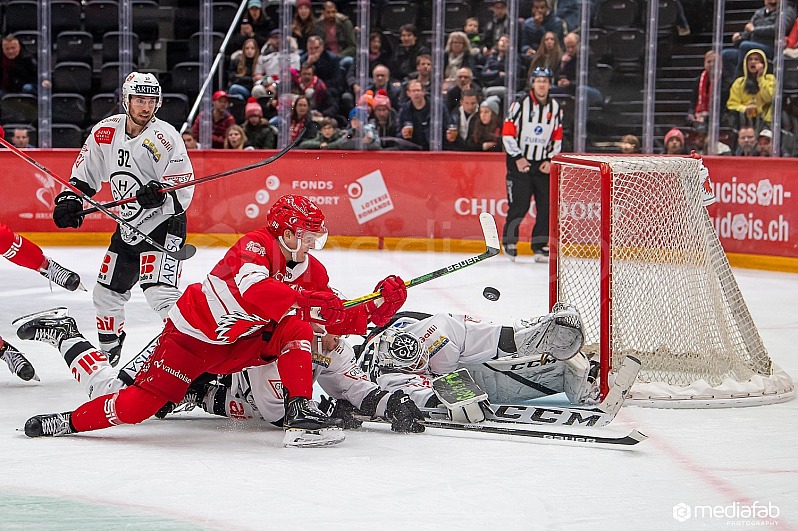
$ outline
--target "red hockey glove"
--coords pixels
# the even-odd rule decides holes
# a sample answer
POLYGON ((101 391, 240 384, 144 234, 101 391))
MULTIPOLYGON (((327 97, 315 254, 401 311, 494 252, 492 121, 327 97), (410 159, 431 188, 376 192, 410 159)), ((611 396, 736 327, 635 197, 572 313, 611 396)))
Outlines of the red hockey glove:
POLYGON ((296 303, 299 308, 299 313, 303 320, 331 325, 339 323, 344 320, 344 315, 345 309, 341 300, 338 296, 331 292, 325 291, 302 290, 299 293, 296 303))
POLYGON ((399 277, 395 275, 390 275, 378 283, 374 292, 380 292, 382 300, 370 301, 366 303, 366 308, 369 315, 369 320, 378 326, 385 326, 389 321, 405 302, 407 297, 407 290, 404 281, 399 277))

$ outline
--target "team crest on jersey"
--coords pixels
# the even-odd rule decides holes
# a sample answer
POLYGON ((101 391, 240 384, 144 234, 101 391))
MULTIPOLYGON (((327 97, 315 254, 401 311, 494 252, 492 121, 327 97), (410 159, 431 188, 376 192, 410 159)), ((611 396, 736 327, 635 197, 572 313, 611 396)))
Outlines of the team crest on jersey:
POLYGON ((230 343, 238 338, 248 336, 253 334, 260 330, 264 325, 268 324, 270 320, 262 318, 258 316, 236 311, 232 313, 222 315, 219 319, 219 323, 216 330, 217 338, 227 343, 230 343))
MULTIPOLYGON (((143 183, 132 173, 124 171, 120 171, 112 174, 109 179, 109 182, 112 194, 115 200, 126 199, 134 196, 143 183)), ((120 217, 126 220, 136 217, 142 209, 138 203, 134 201, 133 202, 124 204, 120 206, 120 217)))
POLYGON ((145 137, 142 142, 142 146, 150 153, 153 158, 154 162, 160 162, 161 155, 156 145, 152 141, 145 137))
POLYGON ((247 243, 245 250, 252 252, 261 256, 265 256, 266 254, 265 248, 258 242, 251 241, 247 243))
POLYGON ((94 133, 94 137, 95 141, 99 144, 111 144, 115 133, 115 129, 111 127, 99 127, 94 133))

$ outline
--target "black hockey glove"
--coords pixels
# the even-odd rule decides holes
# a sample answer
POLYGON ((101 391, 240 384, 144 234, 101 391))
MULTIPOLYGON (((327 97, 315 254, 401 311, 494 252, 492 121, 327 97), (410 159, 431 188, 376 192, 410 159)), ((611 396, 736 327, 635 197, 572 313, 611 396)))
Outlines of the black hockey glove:
POLYGON ((344 429, 356 429, 362 427, 362 422, 354 417, 354 406, 347 400, 333 398, 322 395, 319 405, 320 410, 332 418, 339 419, 343 422, 341 426, 344 429))
POLYGON ((156 181, 150 181, 139 189, 136 195, 136 200, 142 208, 150 209, 159 207, 164 204, 167 195, 160 190, 167 187, 167 184, 156 181))
POLYGON ((413 433, 419 433, 424 432, 425 426, 418 421, 425 419, 423 415, 411 398, 402 391, 400 390, 394 392, 388 400, 386 408, 386 416, 391 422, 391 429, 396 432, 413 433))
POLYGON ((66 190, 57 195, 54 202, 53 219, 57 227, 62 228, 77 228, 81 226, 84 216, 79 214, 83 209, 83 202, 81 196, 70 190, 66 190))

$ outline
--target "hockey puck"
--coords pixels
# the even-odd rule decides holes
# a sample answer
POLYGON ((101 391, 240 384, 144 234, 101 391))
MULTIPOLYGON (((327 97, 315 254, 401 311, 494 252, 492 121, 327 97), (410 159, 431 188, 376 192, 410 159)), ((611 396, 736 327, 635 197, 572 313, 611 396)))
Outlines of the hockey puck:
POLYGON ((490 287, 485 287, 483 291, 483 296, 487 299, 491 301, 497 301, 500 296, 500 292, 496 288, 490 287))

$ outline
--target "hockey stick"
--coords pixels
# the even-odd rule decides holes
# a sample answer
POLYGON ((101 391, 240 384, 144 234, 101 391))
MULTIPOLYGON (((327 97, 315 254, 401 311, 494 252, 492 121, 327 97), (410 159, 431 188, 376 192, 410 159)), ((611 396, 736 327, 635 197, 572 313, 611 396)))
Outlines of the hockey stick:
MULTIPOLYGON (((495 422, 557 426, 603 427, 609 424, 616 416, 624 402, 627 395, 635 381, 641 366, 640 361, 632 356, 625 356, 617 373, 613 385, 604 400, 593 408, 502 404, 490 405, 488 409, 484 410, 486 419, 495 422)), ((432 420, 448 419, 449 411, 444 408, 422 408, 422 412, 432 420)))
POLYGON ((19 157, 76 193, 85 201, 91 204, 97 209, 120 224, 125 226, 138 235, 149 244, 158 250, 178 260, 186 260, 192 257, 196 252, 196 248, 190 244, 186 244, 177 251, 169 250, 138 229, 128 222, 106 208, 101 204, 85 194, 79 189, 21 151, 12 144, 0 136, 0 143, 19 157))
MULTIPOLYGON (((490 214, 483 212, 480 216, 480 222, 486 246, 486 251, 481 254, 461 261, 446 267, 425 274, 404 282, 407 288, 413 287, 431 280, 444 276, 492 257, 500 253, 500 246, 498 234, 495 221, 490 214)), ((382 295, 378 292, 374 292, 355 299, 352 299, 344 302, 344 307, 348 308, 359 305, 378 298, 382 295)))
MULTIPOLYGON (((203 177, 169 186, 163 188, 158 191, 161 193, 166 193, 186 187, 193 186, 234 174, 243 172, 258 168, 269 164, 279 159, 298 144, 301 140, 305 132, 305 128, 303 128, 294 140, 282 150, 276 154, 266 159, 244 166, 223 171, 203 177)), ((117 200, 102 204, 103 208, 110 208, 129 203, 136 200, 135 196, 117 200)), ((97 206, 83 210, 79 215, 84 215, 98 211, 97 206)))

